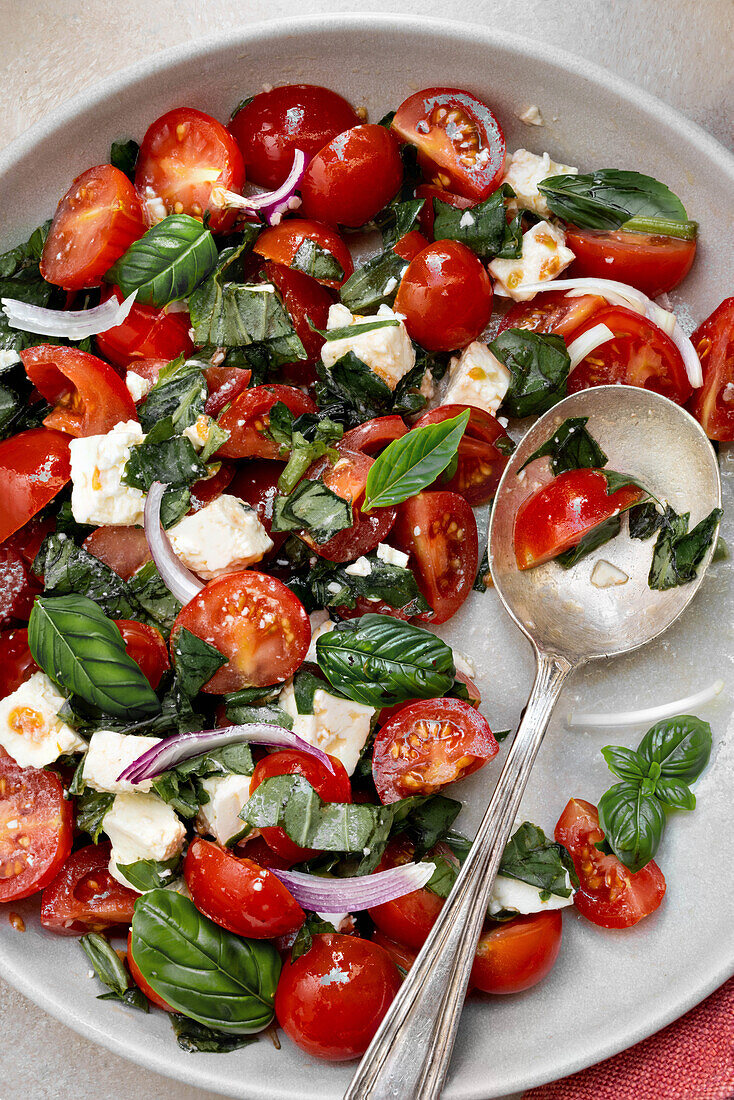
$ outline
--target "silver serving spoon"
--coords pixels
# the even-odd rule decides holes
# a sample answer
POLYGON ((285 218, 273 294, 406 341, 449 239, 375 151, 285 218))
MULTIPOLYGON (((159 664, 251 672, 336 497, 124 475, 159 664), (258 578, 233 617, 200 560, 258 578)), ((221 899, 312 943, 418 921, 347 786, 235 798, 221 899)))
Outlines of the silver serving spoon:
POLYGON ((633 541, 624 533, 566 572, 553 562, 521 573, 516 565, 512 539, 516 509, 534 488, 534 463, 518 476, 522 464, 569 417, 588 416, 588 429, 609 457, 608 468, 636 476, 658 499, 668 501, 677 512, 691 512, 691 527, 722 502, 717 458, 700 425, 683 409, 653 392, 625 386, 607 386, 586 390, 566 398, 536 422, 511 457, 498 487, 489 532, 491 574, 503 605, 534 646, 538 668, 527 706, 472 848, 439 917, 348 1087, 344 1100, 435 1100, 440 1096, 451 1057, 475 949, 499 864, 544 733, 566 677, 589 660, 625 654, 655 639, 679 617, 697 591, 712 554, 710 548, 693 582, 660 593, 647 586, 653 540, 633 541), (610 560, 630 577, 626 584, 610 588, 594 588, 589 577, 597 558, 610 560))

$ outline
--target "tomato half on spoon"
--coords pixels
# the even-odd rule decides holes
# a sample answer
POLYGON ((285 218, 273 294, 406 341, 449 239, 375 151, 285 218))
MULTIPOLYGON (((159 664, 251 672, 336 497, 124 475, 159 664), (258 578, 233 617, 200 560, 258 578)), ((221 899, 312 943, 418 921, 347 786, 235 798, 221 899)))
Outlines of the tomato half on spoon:
POLYGON ((111 853, 110 843, 102 840, 97 844, 90 844, 72 853, 63 865, 54 879, 45 887, 41 901, 41 922, 44 927, 59 935, 82 935, 92 931, 99 931, 121 924, 128 924, 132 919, 135 902, 140 895, 115 880, 108 870, 111 853))
MULTIPOLYGON (((74 824, 73 803, 67 799, 59 777, 50 770, 20 767, 4 751, 0 757, 0 902, 16 901, 43 889, 53 878, 71 851, 74 824)), ((12 722, 12 710, 7 719, 12 722)))
POLYGON ((727 442, 734 441, 734 297, 730 297, 720 304, 714 312, 699 327, 691 338, 702 365, 703 375, 703 385, 694 394, 688 405, 689 410, 701 423, 709 438, 727 442))
POLYGON ((60 430, 74 437, 105 434, 121 421, 138 420, 135 404, 124 382, 112 367, 95 356, 76 348, 44 344, 20 352, 27 375, 39 391, 55 408, 43 421, 47 428, 60 430))
POLYGON ((652 235, 621 230, 613 231, 594 231, 568 226, 566 230, 566 243, 576 256, 572 270, 574 277, 586 277, 610 279, 631 285, 653 298, 676 287, 689 272, 696 254, 696 240, 684 240, 668 236, 652 235))

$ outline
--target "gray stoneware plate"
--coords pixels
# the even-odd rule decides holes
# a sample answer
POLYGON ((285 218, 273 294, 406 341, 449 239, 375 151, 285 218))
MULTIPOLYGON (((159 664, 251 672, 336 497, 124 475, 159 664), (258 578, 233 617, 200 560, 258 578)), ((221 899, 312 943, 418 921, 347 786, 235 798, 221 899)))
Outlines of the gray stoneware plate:
MULTIPOLYGON (((8 248, 50 215, 75 173, 107 159, 111 139, 142 135, 150 122, 169 108, 187 103, 225 120, 236 103, 266 83, 310 82, 327 84, 368 109, 373 122, 415 90, 432 85, 466 86, 491 104, 506 131, 509 150, 523 145, 584 169, 611 166, 642 170, 668 183, 701 225, 701 244, 693 275, 686 280, 684 318, 697 322, 734 289, 733 158, 713 140, 668 107, 583 60, 482 27, 385 16, 343 16, 262 25, 159 55, 75 99, 0 154, 3 246, 8 248), (535 103, 546 121, 544 128, 524 126, 516 116, 535 103)), ((596 800, 611 780, 598 749, 609 742, 635 745, 643 730, 568 732, 563 724, 571 706, 595 711, 645 706, 681 697, 723 677, 727 692, 699 712, 714 726, 713 764, 696 786, 698 809, 672 822, 658 858, 669 884, 664 905, 654 916, 628 932, 604 932, 567 910, 561 956, 549 979, 525 995, 473 1001, 465 1011, 446 1094, 447 1100, 484 1100, 559 1077, 625 1049, 682 1014, 727 978, 734 968, 734 931, 730 911, 730 793, 734 746, 723 742, 732 725, 734 569, 728 562, 712 568, 691 608, 665 638, 639 654, 582 670, 567 687, 533 773, 522 813, 550 831, 570 795, 596 800)), ((179 1050, 163 1014, 144 1016, 95 999, 98 984, 87 979, 87 964, 76 942, 39 931, 36 898, 18 907, 28 923, 24 936, 0 922, 0 964, 5 978, 64 1023, 122 1055, 188 1083, 247 1100, 331 1100, 342 1095, 351 1067, 314 1062, 285 1041, 279 1053, 266 1039, 230 1055, 186 1054, 179 1050)), ((477 662, 486 715, 497 730, 516 724, 531 683, 533 662, 529 646, 491 593, 474 595, 443 633, 477 662)), ((467 803, 463 828, 471 829, 487 802, 497 763, 459 788, 467 803)), ((723 453, 726 540, 734 546, 734 451, 723 453)))

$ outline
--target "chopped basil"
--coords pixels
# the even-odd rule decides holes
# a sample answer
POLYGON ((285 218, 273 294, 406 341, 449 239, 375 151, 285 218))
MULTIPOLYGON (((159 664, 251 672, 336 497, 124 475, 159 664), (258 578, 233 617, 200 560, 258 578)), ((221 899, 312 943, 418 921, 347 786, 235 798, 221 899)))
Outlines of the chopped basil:
POLYGON ((205 364, 195 359, 186 360, 182 355, 162 368, 156 381, 138 410, 138 415, 143 428, 147 433, 162 420, 170 417, 173 426, 179 433, 196 422, 203 413, 208 394, 204 373, 205 364))
POLYGON ((325 414, 349 427, 358 425, 369 419, 383 415, 392 410, 393 394, 388 385, 351 351, 342 356, 330 369, 317 363, 318 382, 316 395, 319 406, 325 414))
POLYGON ((304 237, 290 262, 289 266, 318 280, 340 282, 344 279, 344 269, 333 254, 308 237, 304 237))
POLYGON ((416 229, 418 225, 418 217, 425 204, 426 199, 419 199, 415 198, 403 200, 398 196, 374 218, 375 225, 382 231, 383 246, 386 250, 390 249, 408 233, 416 229))
POLYGON ((328 933, 336 933, 333 924, 323 920, 315 913, 308 914, 305 921, 297 933, 291 949, 290 960, 292 964, 311 949, 314 935, 328 933))
POLYGON ((173 882, 181 866, 181 856, 177 855, 171 859, 163 861, 145 859, 126 865, 117 864, 117 869, 130 884, 140 893, 144 893, 154 889, 167 887, 173 882))
POLYGON ((104 816, 112 806, 114 795, 107 792, 99 792, 84 786, 77 794, 75 805, 75 822, 78 829, 89 834, 92 840, 96 844, 103 829, 104 816))
POLYGON ((333 446, 343 435, 343 427, 329 418, 311 414, 304 414, 295 418, 285 404, 279 401, 270 409, 268 434, 281 446, 281 457, 289 456, 288 461, 278 480, 278 489, 286 494, 292 491, 314 461, 326 455, 335 462, 339 454, 333 446))
POLYGON ((190 502, 189 487, 195 482, 207 476, 207 467, 197 454, 190 440, 182 435, 174 435, 173 420, 169 417, 158 422, 148 433, 143 442, 130 448, 130 455, 123 472, 122 481, 145 492, 149 490, 154 482, 159 481, 169 485, 161 503, 161 522, 166 529, 179 520, 188 510, 190 502))
POLYGON ((139 144, 131 138, 126 140, 116 141, 111 144, 110 155, 110 163, 132 180, 134 179, 135 169, 139 153, 139 144))
POLYGON ((618 535, 621 529, 621 518, 618 514, 610 517, 597 525, 584 535, 576 545, 556 556, 555 560, 565 569, 571 568, 594 551, 618 535))
POLYGON ((650 503, 634 506, 630 513, 630 535, 638 539, 645 539, 658 531, 647 585, 652 589, 665 590, 689 583, 696 577, 698 569, 713 541, 722 515, 722 509, 716 508, 689 532, 689 512, 679 516, 668 504, 661 513, 650 503))
POLYGON ((230 1053, 256 1041, 252 1035, 230 1034, 206 1026, 186 1016, 176 1013, 169 1013, 169 1017, 179 1047, 187 1053, 230 1053))
POLYGON ((340 298, 342 303, 354 313, 362 314, 376 311, 381 304, 393 305, 400 281, 409 263, 390 249, 372 258, 354 272, 340 288, 340 298))
POLYGON ((272 531, 279 532, 306 530, 319 545, 327 542, 340 531, 350 527, 354 521, 351 502, 335 493, 320 481, 301 481, 288 497, 276 497, 274 501, 272 531))
POLYGON ((512 836, 505 847, 498 873, 527 883, 539 889, 541 900, 546 901, 553 895, 568 898, 572 891, 568 884, 568 877, 574 886, 578 887, 578 880, 571 857, 563 846, 547 838, 542 829, 529 822, 524 822, 512 836))
POLYGON ((139 568, 127 582, 129 592, 143 610, 143 617, 149 618, 167 637, 182 606, 163 581, 154 562, 149 560, 139 568))
POLYGON ((111 991, 107 994, 101 995, 98 999, 115 999, 128 1006, 147 1012, 149 1008, 147 999, 140 989, 134 984, 122 961, 105 937, 95 932, 91 932, 81 937, 79 942, 100 981, 111 991))
POLYGON ((502 405, 503 412, 515 417, 522 417, 547 411, 566 395, 570 361, 564 340, 561 336, 535 333, 529 330, 515 328, 502 331, 488 347, 511 373, 510 384, 502 405))
POLYGON ((321 608, 356 608, 358 599, 379 600, 411 617, 420 613, 430 611, 430 607, 418 587, 413 570, 383 561, 373 553, 365 555, 370 565, 370 572, 365 576, 348 572, 349 563, 337 564, 319 558, 306 574, 289 580, 289 585, 299 597, 309 611, 321 608))
POLYGON ((548 441, 535 450, 520 469, 525 469, 532 461, 545 456, 550 457, 552 470, 555 475, 571 470, 583 468, 599 468, 605 466, 608 460, 606 455, 585 427, 589 417, 567 418, 548 441))
POLYGON ((514 191, 505 183, 482 202, 465 210, 459 209, 437 198, 433 198, 434 218, 434 240, 449 239, 459 241, 468 247, 485 261, 495 258, 518 258, 522 253, 522 235, 521 214, 517 214, 508 225, 506 217, 506 199, 514 197, 514 191))
POLYGON ((46 595, 63 596, 74 594, 85 595, 91 599, 106 613, 115 618, 142 618, 141 606, 127 583, 118 574, 63 533, 51 533, 42 543, 32 567, 37 576, 43 577, 46 595))
POLYGON ((195 696, 199 691, 228 660, 220 651, 182 626, 177 630, 172 642, 176 676, 182 691, 190 697, 195 696))

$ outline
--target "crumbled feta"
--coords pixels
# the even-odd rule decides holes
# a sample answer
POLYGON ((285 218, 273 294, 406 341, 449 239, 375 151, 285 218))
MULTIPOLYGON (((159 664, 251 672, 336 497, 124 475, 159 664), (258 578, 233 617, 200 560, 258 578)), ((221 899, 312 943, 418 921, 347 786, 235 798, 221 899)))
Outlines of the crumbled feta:
POLYGON ((372 570, 372 565, 367 557, 361 556, 354 562, 349 565, 345 568, 345 573, 349 575, 364 577, 369 576, 372 570))
POLYGON ((238 815, 250 796, 250 776, 234 774, 223 776, 216 776, 202 780, 201 785, 209 796, 210 801, 201 805, 196 821, 197 826, 202 833, 213 836, 219 844, 225 845, 247 830, 247 825, 238 815))
POLYGON ((384 543, 379 543, 376 550, 376 555, 378 559, 388 564, 391 564, 403 568, 407 567, 409 560, 409 555, 390 546, 384 543))
POLYGON ((153 226, 162 221, 168 216, 168 211, 164 202, 155 192, 151 186, 147 185, 144 192, 143 199, 143 204, 145 209, 146 219, 149 226, 153 226))
POLYGON ((330 618, 327 612, 322 612, 318 611, 311 614, 310 618, 312 630, 311 638, 308 650, 304 660, 308 662, 317 663, 316 645, 318 638, 334 630, 335 624, 330 618))
POLYGON ((521 122, 527 125, 540 126, 544 126, 544 121, 541 112, 537 105, 533 104, 527 108, 517 116, 521 122))
POLYGON ((142 860, 165 861, 181 852, 186 835, 185 827, 172 808, 156 795, 148 793, 125 793, 116 794, 111 807, 104 816, 102 828, 111 841, 112 849, 109 867, 110 875, 123 884, 132 888, 130 884, 118 870, 118 865, 128 865, 142 860))
POLYGON ((630 576, 613 564, 600 558, 595 564, 590 577, 592 585, 598 588, 605 588, 626 584, 630 576))
POLYGON ((520 914, 527 914, 563 908, 573 904, 573 892, 567 871, 565 885, 572 891, 568 897, 552 894, 547 901, 541 900, 539 889, 532 885, 504 875, 498 875, 493 886, 489 904, 490 916, 504 909, 515 910, 520 914))
POLYGON ((5 350, 0 350, 0 370, 5 369, 22 361, 18 352, 12 349, 7 349, 5 350))
POLYGON ((352 774, 358 762, 360 753, 369 736, 372 718, 376 712, 374 708, 334 696, 320 688, 314 692, 313 705, 313 714, 308 715, 298 714, 293 686, 290 682, 285 684, 279 696, 279 705, 294 719, 293 732, 308 742, 340 760, 348 774, 352 774))
POLYGON ((150 790, 152 781, 148 779, 135 785, 128 781, 118 781, 118 777, 125 768, 149 750, 159 743, 160 739, 145 736, 125 735, 111 730, 99 730, 92 733, 82 775, 86 784, 97 791, 117 793, 128 791, 146 792, 150 790))
POLYGON ((548 152, 538 156, 524 149, 519 149, 511 156, 503 181, 511 186, 517 198, 511 202, 510 209, 529 209, 546 218, 550 216, 550 210, 543 195, 539 192, 539 184, 550 176, 570 174, 578 174, 578 168, 551 161, 548 152))
POLYGON ((419 388, 419 393, 425 398, 427 403, 431 404, 436 394, 436 384, 430 369, 426 369, 419 388))
POLYGON ((351 337, 328 341, 323 345, 321 356, 325 367, 331 367, 350 350, 393 390, 397 384, 415 365, 415 352, 402 319, 386 305, 381 306, 375 318, 354 315, 343 305, 337 304, 330 307, 327 328, 332 329, 381 320, 399 320, 398 324, 377 329, 351 337))
POLYGON ((562 229, 547 222, 539 222, 523 235, 521 256, 515 259, 495 259, 488 266, 489 272, 501 285, 510 297, 519 301, 528 300, 534 297, 534 292, 523 291, 523 285, 554 279, 575 259, 574 253, 565 245, 565 235, 562 229))
POLYGON ((468 655, 457 649, 452 647, 452 652, 455 666, 457 671, 462 673, 471 679, 476 678, 477 674, 476 667, 472 659, 468 655))
POLYGON ((467 228, 475 224, 475 216, 471 214, 471 212, 467 210, 463 214, 459 222, 460 228, 467 228))
POLYGON ((448 386, 443 397, 442 404, 457 404, 470 405, 492 414, 496 413, 508 390, 511 378, 510 372, 505 366, 489 349, 487 345, 479 341, 473 341, 461 351, 460 356, 450 359, 448 386))
POLYGON ((196 451, 200 451, 207 443, 213 426, 215 422, 212 418, 206 415, 200 415, 197 419, 194 424, 185 428, 182 434, 189 439, 196 451))
POLYGON ((133 400, 136 404, 142 401, 150 391, 153 385, 152 380, 143 377, 132 370, 128 370, 125 376, 125 384, 133 400))
POLYGON ((139 422, 130 420, 116 425, 109 433, 70 439, 70 456, 72 487, 71 505, 74 519, 83 524, 124 526, 143 525, 145 496, 141 490, 124 484, 121 480, 132 446, 142 443, 144 434, 139 422))
POLYGON ((168 533, 174 550, 184 564, 204 580, 209 580, 227 573, 238 571, 260 560, 274 545, 254 509, 233 496, 222 494, 199 511, 180 520, 168 533))
POLYGON ((13 692, 0 701, 0 746, 22 767, 42 767, 53 762, 61 755, 85 750, 87 746, 85 741, 77 735, 75 731, 58 718, 58 713, 65 701, 64 697, 45 673, 38 671, 13 692))

